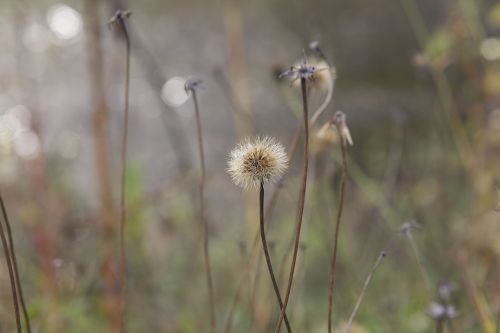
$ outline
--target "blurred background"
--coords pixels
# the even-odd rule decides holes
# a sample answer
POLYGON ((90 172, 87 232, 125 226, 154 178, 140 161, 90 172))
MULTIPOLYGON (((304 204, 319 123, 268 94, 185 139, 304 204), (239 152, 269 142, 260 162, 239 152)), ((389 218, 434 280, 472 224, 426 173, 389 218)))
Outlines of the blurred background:
MULTIPOLYGON (((452 307, 450 332, 494 332, 500 305, 500 214, 495 210, 500 200, 500 4, 491 0, 466 0, 236 1, 192 1, 4 0, 0 2, 0 188, 11 219, 21 279, 34 332, 117 332, 118 210, 125 56, 123 35, 107 23, 118 8, 133 11, 127 22, 131 41, 130 124, 126 182, 127 204, 126 248, 128 259, 127 327, 129 332, 209 332, 209 317, 198 212, 198 180, 200 172, 193 102, 182 86, 187 78, 201 78, 205 84, 198 94, 203 128, 207 168, 206 196, 218 332, 272 332, 279 312, 261 252, 248 263, 253 239, 258 227, 257 193, 236 188, 225 171, 229 151, 242 139, 256 134, 274 136, 288 148, 301 125, 301 91, 277 75, 302 59, 303 49, 311 61, 332 69, 308 88, 311 113, 334 96, 311 130, 310 176, 298 264, 288 314, 295 332, 326 332, 328 275, 338 197, 340 145, 334 129, 324 125, 338 109, 345 112, 355 145, 348 148, 349 168, 345 209, 341 228, 333 320, 338 333, 349 317, 365 279, 382 249, 388 254, 374 275, 350 332, 436 332, 436 310, 452 307)), ((291 167, 277 191, 270 184, 266 193, 277 193, 268 215, 268 237, 274 264, 284 291, 289 264, 286 259, 294 229, 302 153, 301 148, 291 157, 291 167)), ((8 272, 2 255, 0 269, 0 332, 15 331, 8 272)))

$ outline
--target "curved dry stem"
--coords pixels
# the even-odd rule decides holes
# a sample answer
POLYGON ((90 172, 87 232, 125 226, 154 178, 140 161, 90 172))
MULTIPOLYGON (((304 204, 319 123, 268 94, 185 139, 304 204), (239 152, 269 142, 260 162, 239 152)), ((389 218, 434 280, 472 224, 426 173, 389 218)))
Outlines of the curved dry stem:
POLYGON ((8 240, 13 267, 15 280, 23 314, 24 320, 28 333, 31 333, 31 326, 22 289, 22 284, 21 286, 20 280, 16 257, 13 242, 12 231, 10 225, 10 223, 6 209, 3 199, 3 197, 0 192, 0 204, 3 216, 6 226, 8 240))
POLYGON ((339 233, 342 214, 343 210, 345 193, 345 186, 347 174, 347 170, 346 149, 344 140, 340 140, 341 144, 342 158, 342 173, 340 186, 339 193, 339 203, 336 218, 335 234, 334 239, 332 259, 331 264, 329 278, 329 285, 328 308, 328 332, 331 333, 332 331, 332 323, 333 301, 333 295, 335 280, 335 272, 337 256, 338 242, 339 233))
POLYGON ((326 109, 332 100, 334 87, 334 81, 332 78, 328 83, 327 91, 327 95, 324 101, 323 102, 315 112, 311 118, 311 126, 313 125, 326 109))
MULTIPOLYGON (((273 286, 281 311, 283 311, 283 302, 280 294, 279 287, 276 280, 273 269, 269 253, 265 234, 264 219, 264 188, 262 180, 260 184, 259 203, 260 229, 260 234, 266 262, 272 282, 273 286)), ((291 333, 291 329, 286 313, 284 318, 286 327, 288 332, 291 333)))
POLYGON ((195 89, 189 89, 192 93, 195 111, 198 140, 199 156, 200 157, 201 171, 199 186, 200 220, 203 230, 203 245, 205 268, 208 293, 210 318, 210 324, 212 333, 215 333, 216 329, 215 312, 215 307, 213 283, 211 270, 209 246, 209 237, 208 222, 205 216, 205 207, 204 192, 206 173, 204 153, 202 131, 199 107, 196 91, 195 89))
POLYGON ((120 28, 124 36, 126 45, 125 64, 125 78, 124 101, 124 111, 123 128, 121 144, 121 166, 120 189, 120 228, 119 232, 120 236, 120 284, 122 295, 120 310, 120 318, 121 332, 125 332, 125 319, 126 305, 127 283, 126 275, 127 267, 126 263, 125 242, 126 207, 126 162, 127 154, 128 132, 129 110, 129 97, 130 75, 130 40, 123 14, 116 14, 116 23, 120 28))
POLYGON ((280 332, 282 322, 285 316, 286 310, 288 303, 292 286, 300 238, 303 216, 307 184, 309 147, 309 123, 308 112, 307 89, 306 79, 301 77, 301 87, 303 104, 304 124, 305 133, 304 142, 304 160, 302 182, 299 197, 297 216, 297 222, 292 260, 288 282, 284 304, 283 308, 276 326, 275 333, 280 332))

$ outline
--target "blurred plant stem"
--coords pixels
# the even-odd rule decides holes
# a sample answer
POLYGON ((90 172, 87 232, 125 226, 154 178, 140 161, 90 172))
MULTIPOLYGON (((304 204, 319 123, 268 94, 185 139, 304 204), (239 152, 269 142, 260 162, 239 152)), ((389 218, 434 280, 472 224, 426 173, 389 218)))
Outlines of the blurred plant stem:
MULTIPOLYGON (((176 111, 163 102, 161 95, 162 88, 167 79, 161 69, 162 67, 150 50, 142 37, 133 24, 127 26, 130 38, 134 40, 134 56, 142 67, 144 72, 145 78, 154 90, 156 99, 158 104, 162 110, 161 114, 162 122, 172 150, 175 155, 175 161, 177 165, 178 172, 181 177, 187 177, 192 169, 192 162, 191 151, 189 147, 189 141, 178 115, 176 111)), ((107 0, 113 12, 121 8, 128 8, 127 1, 121 0, 107 0)))
POLYGON ((495 333, 499 333, 500 331, 500 309, 497 313, 496 326, 495 333))
POLYGON ((126 206, 126 168, 128 136, 129 110, 130 65, 130 39, 127 28, 126 21, 131 12, 125 12, 118 10, 113 18, 116 24, 122 32, 125 42, 125 74, 124 97, 124 104, 121 145, 121 165, 120 188, 120 222, 119 226, 120 254, 120 282, 121 292, 120 315, 120 320, 121 332, 126 332, 125 320, 126 312, 127 284, 127 267, 125 247, 126 206))
MULTIPOLYGON (((329 279, 328 309, 328 333, 332 332, 333 293, 334 291, 335 276, 335 272, 337 257, 338 241, 340 226, 342 215, 345 197, 345 186, 348 170, 347 165, 346 146, 346 142, 339 135, 342 157, 342 171, 339 190, 339 201, 337 209, 333 247, 330 270, 329 279)), ((340 134, 340 128, 339 131, 340 134)))
POLYGON ((408 222, 403 225, 402 231, 409 243, 416 260, 417 264, 426 288, 429 298, 432 291, 432 287, 429 276, 423 262, 419 249, 413 236, 412 229, 413 227, 412 222, 408 222))
MULTIPOLYGON (((460 119, 450 83, 443 70, 434 66, 430 66, 431 70, 431 75, 441 103, 441 110, 443 114, 447 130, 452 142, 465 169, 470 172, 473 166, 474 160, 473 156, 474 150, 468 137, 465 125, 460 119)), ((429 33, 423 19, 417 4, 415 0, 400 0, 404 10, 409 20, 421 49, 425 49, 429 37, 429 33)))
POLYGON ((256 260, 255 269, 255 274, 253 284, 251 289, 250 298, 250 326, 251 332, 256 333, 260 332, 256 324, 256 314, 257 310, 258 294, 260 278, 261 264, 261 260, 262 256, 258 255, 256 260))
POLYGON ((376 261, 366 279, 359 297, 347 323, 344 331, 345 333, 349 333, 350 332, 350 328, 358 311, 365 294, 368 286, 375 272, 382 260, 383 259, 385 258, 386 254, 383 250, 378 257, 376 261))
POLYGON ((484 333, 493 333, 495 329, 494 320, 492 315, 489 310, 487 303, 483 295, 480 294, 476 288, 473 282, 469 272, 469 268, 470 262, 469 262, 467 253, 463 250, 458 253, 456 258, 459 268, 461 269, 463 284, 470 302, 472 305, 475 312, 476 317, 482 328, 484 333))
POLYGON ((27 310, 23 291, 20 279, 15 250, 13 239, 12 232, 9 219, 3 198, 2 194, 0 192, 0 204, 3 218, 5 222, 7 234, 9 245, 9 249, 11 257, 15 280, 16 285, 20 303, 21 304, 24 320, 25 325, 28 333, 31 333, 31 326, 27 310))
MULTIPOLYGON (((231 93, 231 98, 235 108, 233 116, 233 122, 237 135, 240 140, 251 136, 254 131, 248 84, 244 27, 240 0, 222 0, 222 13, 225 33, 227 54, 227 60, 229 68, 229 85, 231 93)), ((259 234, 254 222, 257 218, 253 203, 254 198, 248 193, 244 193, 245 209, 246 232, 248 243, 252 241, 251 237, 252 233, 259 234)))
POLYGON ((209 303, 210 323, 212 333, 216 333, 215 307, 214 292, 211 269, 209 242, 209 231, 208 222, 205 213, 205 200, 204 191, 206 179, 206 172, 204 152, 203 138, 199 107, 196 89, 192 87, 189 90, 192 94, 196 118, 196 123, 201 173, 199 180, 199 201, 200 207, 199 211, 203 237, 203 246, 205 269, 209 303))
POLYGON ((436 327, 436 333, 443 333, 443 320, 439 319, 437 319, 436 321, 435 319, 436 327))
POLYGON ((57 193, 50 190, 49 170, 47 166, 47 159, 44 149, 44 142, 41 132, 41 119, 45 119, 43 112, 43 104, 44 100, 40 95, 41 86, 37 83, 37 79, 44 81, 45 77, 34 76, 30 68, 35 68, 37 64, 23 42, 22 32, 28 27, 29 17, 29 6, 23 1, 11 1, 13 17, 12 15, 14 46, 14 54, 19 102, 24 105, 31 111, 30 116, 29 129, 37 135, 39 150, 31 159, 22 162, 26 167, 30 190, 30 196, 38 210, 33 222, 34 246, 36 250, 38 264, 41 272, 40 285, 45 297, 47 297, 49 305, 43 309, 47 324, 42 328, 49 333, 58 331, 57 323, 53 320, 55 311, 57 307, 57 289, 55 268, 53 264, 57 251, 57 232, 60 225, 61 219, 57 204, 61 198, 57 198, 57 193))
MULTIPOLYGON (((14 311, 14 315, 16 324, 17 332, 20 333, 22 332, 18 300, 18 296, 16 288, 16 280, 14 272, 15 271, 13 262, 14 254, 10 252, 9 247, 2 222, 0 220, 0 236, 7 265, 8 268, 9 278, 11 289, 14 311)), ((7 226, 8 220, 4 216, 4 221, 7 226)), ((3 205, 3 199, 2 202, 2 212, 4 208, 3 205)))
POLYGON ((300 80, 303 105, 304 127, 304 150, 302 178, 301 187, 299 191, 299 200, 297 210, 297 221, 292 260, 283 308, 280 315, 276 326, 275 333, 279 333, 281 328, 282 322, 285 316, 292 286, 300 238, 303 216, 307 186, 308 167, 309 155, 309 119, 308 110, 307 87, 307 82, 305 77, 301 77, 300 80))
POLYGON ((118 222, 117 210, 114 202, 113 195, 109 141, 109 112, 106 104, 103 74, 103 59, 101 25, 101 21, 99 13, 100 0, 87 0, 84 2, 85 8, 85 29, 87 60, 87 65, 89 73, 89 89, 90 93, 92 134, 94 143, 94 160, 97 177, 96 183, 98 190, 97 196, 100 207, 99 217, 103 247, 103 261, 101 267, 105 282, 105 311, 107 318, 109 332, 115 333, 120 332, 119 304, 120 300, 116 291, 116 279, 117 275, 115 263, 116 254, 114 248, 114 241, 116 226, 118 222))

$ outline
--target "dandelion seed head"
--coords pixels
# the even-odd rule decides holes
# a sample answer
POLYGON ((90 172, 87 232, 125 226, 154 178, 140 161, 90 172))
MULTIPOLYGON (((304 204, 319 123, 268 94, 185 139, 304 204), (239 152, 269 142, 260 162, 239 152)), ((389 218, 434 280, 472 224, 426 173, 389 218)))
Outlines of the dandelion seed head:
POLYGON ((273 138, 269 137, 258 138, 245 141, 232 150, 228 164, 228 172, 236 185, 246 189, 257 188, 261 182, 270 182, 280 178, 286 170, 288 166, 288 159, 284 147, 273 138))

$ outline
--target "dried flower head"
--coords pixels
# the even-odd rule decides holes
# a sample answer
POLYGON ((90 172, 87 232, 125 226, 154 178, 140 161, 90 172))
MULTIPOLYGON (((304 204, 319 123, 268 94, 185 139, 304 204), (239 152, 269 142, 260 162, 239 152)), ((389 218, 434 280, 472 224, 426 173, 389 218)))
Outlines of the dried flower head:
POLYGON ((253 140, 247 140, 240 144, 231 152, 227 170, 235 184, 244 188, 257 188, 261 182, 269 182, 280 177, 284 173, 288 166, 288 159, 284 147, 273 138, 268 137, 260 138, 258 137, 253 140))
MULTIPOLYGON (((309 59, 309 65, 313 68, 317 69, 311 75, 308 79, 310 86, 314 89, 321 91, 326 91, 333 88, 333 85, 336 78, 336 71, 334 67, 330 67, 326 61, 313 57, 309 59)), ((300 88, 300 81, 295 78, 291 77, 292 80, 291 83, 295 88, 300 88)), ((301 64, 297 64, 292 67, 298 68, 301 64)))
POLYGON ((333 119, 333 123, 336 125, 340 135, 345 145, 347 143, 352 146, 353 145, 353 141, 348 127, 346 121, 346 117, 345 113, 341 111, 337 111, 334 116, 333 119))
POLYGON ((321 62, 319 66, 326 66, 318 68, 314 65, 310 64, 309 63, 304 50, 302 61, 298 64, 291 66, 289 70, 281 74, 279 78, 285 77, 289 77, 291 80, 291 86, 296 81, 300 79, 304 79, 308 81, 312 81, 319 72, 330 70, 326 62, 321 62))
POLYGON ((191 91, 197 90, 201 88, 204 88, 204 85, 203 80, 196 78, 191 78, 187 80, 186 81, 184 87, 186 94, 190 94, 191 91))
POLYGON ((315 152, 320 152, 327 148, 331 145, 339 141, 339 135, 334 126, 332 122, 328 121, 318 130, 314 133, 313 140, 315 152))
POLYGON ((108 27, 111 27, 117 25, 121 27, 125 26, 124 25, 124 21, 130 17, 132 13, 130 10, 119 10, 121 9, 117 10, 113 16, 108 22, 108 27))

